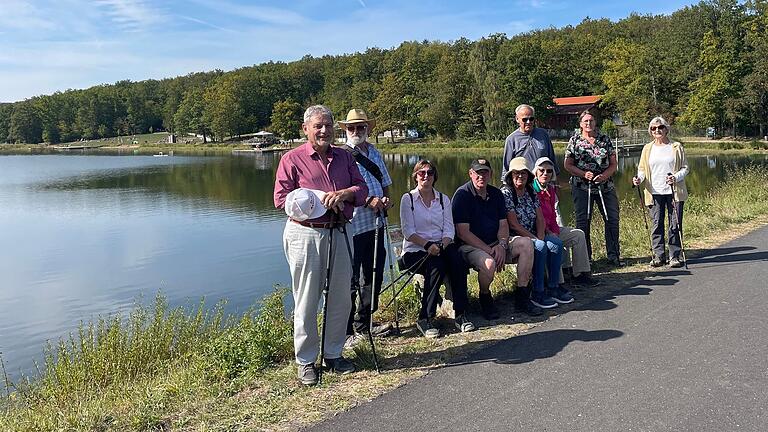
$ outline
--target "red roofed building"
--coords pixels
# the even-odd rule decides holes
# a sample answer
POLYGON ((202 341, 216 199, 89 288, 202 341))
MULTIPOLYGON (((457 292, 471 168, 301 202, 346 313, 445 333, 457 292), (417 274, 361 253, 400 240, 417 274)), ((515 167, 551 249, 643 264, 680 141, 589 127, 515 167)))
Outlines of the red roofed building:
POLYGON ((567 130, 571 131, 578 126, 578 115, 582 112, 590 109, 596 111, 597 116, 601 115, 598 106, 603 96, 601 95, 596 95, 592 96, 583 96, 569 97, 553 98, 553 105, 548 107, 552 115, 547 119, 545 127, 556 130, 567 130))

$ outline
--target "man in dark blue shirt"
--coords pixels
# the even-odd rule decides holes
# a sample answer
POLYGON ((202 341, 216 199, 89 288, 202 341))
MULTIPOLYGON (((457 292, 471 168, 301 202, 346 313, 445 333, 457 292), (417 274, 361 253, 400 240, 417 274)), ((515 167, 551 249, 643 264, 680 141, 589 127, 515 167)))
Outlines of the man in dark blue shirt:
POLYGON ((469 172, 470 181, 458 188, 452 199, 452 210, 460 252, 465 261, 478 272, 479 296, 483 316, 489 320, 498 319, 499 315, 493 303, 490 287, 496 273, 503 270, 505 263, 517 263, 517 287, 524 292, 530 280, 533 261, 533 250, 532 243, 520 237, 509 238, 509 230, 506 216, 507 212, 503 195, 499 189, 489 184, 492 174, 491 166, 485 158, 473 160, 469 172))

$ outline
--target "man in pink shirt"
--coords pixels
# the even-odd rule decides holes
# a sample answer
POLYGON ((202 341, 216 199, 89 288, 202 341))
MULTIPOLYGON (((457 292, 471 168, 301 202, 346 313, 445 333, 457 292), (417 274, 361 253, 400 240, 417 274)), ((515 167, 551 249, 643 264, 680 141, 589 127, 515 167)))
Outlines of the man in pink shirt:
POLYGON ((325 213, 313 218, 292 217, 287 220, 283 236, 285 254, 290 268, 294 303, 294 344, 299 380, 306 385, 317 384, 317 373, 315 365, 320 349, 317 322, 317 313, 325 280, 330 236, 335 235, 331 252, 332 268, 327 304, 324 356, 321 366, 342 374, 354 372, 354 365, 341 355, 346 336, 347 320, 351 306, 349 287, 352 271, 350 259, 346 246, 346 231, 337 229, 352 217, 354 207, 363 205, 368 194, 367 186, 356 165, 354 158, 346 151, 332 146, 334 138, 334 122, 332 113, 326 106, 316 105, 305 110, 302 128, 307 137, 307 142, 283 155, 277 168, 273 202, 277 208, 285 208, 287 195, 300 188, 318 191, 325 213))

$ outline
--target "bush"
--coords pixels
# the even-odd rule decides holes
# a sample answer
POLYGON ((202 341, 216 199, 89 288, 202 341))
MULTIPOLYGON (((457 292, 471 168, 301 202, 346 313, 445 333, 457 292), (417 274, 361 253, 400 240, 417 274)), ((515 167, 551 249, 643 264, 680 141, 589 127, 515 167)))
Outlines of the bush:
POLYGON ((263 299, 261 309, 258 314, 247 313, 233 326, 225 330, 222 334, 211 341, 205 349, 205 356, 214 375, 230 379, 239 377, 251 373, 261 371, 274 364, 289 358, 293 352, 292 324, 285 316, 282 299, 286 293, 287 289, 279 289, 263 299))

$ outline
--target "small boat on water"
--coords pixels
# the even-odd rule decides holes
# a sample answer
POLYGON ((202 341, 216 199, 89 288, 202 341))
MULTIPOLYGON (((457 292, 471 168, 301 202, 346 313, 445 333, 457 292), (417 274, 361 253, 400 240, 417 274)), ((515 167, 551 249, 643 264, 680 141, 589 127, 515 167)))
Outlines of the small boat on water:
POLYGON ((165 157, 170 156, 172 155, 172 151, 170 154, 163 153, 162 151, 158 153, 153 155, 155 157, 165 157))

